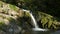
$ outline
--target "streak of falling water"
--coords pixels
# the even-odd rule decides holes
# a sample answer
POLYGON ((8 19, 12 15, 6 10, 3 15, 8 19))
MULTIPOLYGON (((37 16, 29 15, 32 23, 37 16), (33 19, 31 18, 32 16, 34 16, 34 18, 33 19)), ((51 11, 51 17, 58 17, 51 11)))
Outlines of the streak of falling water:
POLYGON ((38 27, 37 23, 33 15, 31 14, 33 13, 29 13, 31 17, 33 24, 35 27, 35 28, 39 28, 38 27))
POLYGON ((33 25, 36 27, 32 29, 35 31, 47 31, 47 29, 45 29, 39 28, 39 27, 36 20, 35 19, 32 13, 29 13, 31 12, 23 9, 23 11, 28 12, 30 15, 33 22, 33 25))

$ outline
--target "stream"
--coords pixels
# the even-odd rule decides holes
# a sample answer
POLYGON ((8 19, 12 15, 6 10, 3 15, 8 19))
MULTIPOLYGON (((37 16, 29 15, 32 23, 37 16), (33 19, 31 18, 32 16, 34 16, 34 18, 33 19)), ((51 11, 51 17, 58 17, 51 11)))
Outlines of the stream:
POLYGON ((32 28, 32 31, 28 31, 28 30, 23 34, 60 34, 60 30, 58 31, 49 31, 48 29, 44 29, 40 28, 39 27, 33 15, 30 11, 24 10, 22 10, 29 13, 30 14, 33 25, 35 28, 32 28))

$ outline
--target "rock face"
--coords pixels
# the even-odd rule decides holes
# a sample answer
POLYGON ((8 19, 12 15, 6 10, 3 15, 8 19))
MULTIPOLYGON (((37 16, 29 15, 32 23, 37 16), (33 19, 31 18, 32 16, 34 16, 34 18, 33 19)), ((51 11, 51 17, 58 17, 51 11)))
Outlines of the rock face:
POLYGON ((22 17, 24 12, 22 10, 15 6, 10 4, 8 4, 1 1, 0 1, 0 30, 3 30, 2 32, 0 31, 0 33, 2 33, 2 34, 16 34, 19 33, 21 31, 21 27, 16 24, 16 23, 18 23, 17 20, 18 17, 22 17), (14 32, 12 33, 12 32, 14 32), (2 32, 3 32, 3 33, 2 32), (5 32, 5 33, 4 33, 5 32))
POLYGON ((21 23, 22 23, 22 25, 26 22, 27 23, 27 21, 29 22, 30 19, 29 19, 29 14, 26 12, 23 11, 22 9, 19 8, 16 6, 11 4, 8 4, 1 1, 0 1, 0 33, 2 33, 2 34, 20 34, 21 32, 24 32, 24 30, 22 30, 22 27, 24 27, 24 29, 28 27, 29 28, 29 26, 26 27, 25 25, 27 24, 25 24, 24 26, 21 26, 21 23), (27 20, 27 21, 25 21, 23 24, 24 19, 27 20), (28 18, 29 20, 27 20, 28 18), (24 17, 25 17, 25 18, 24 17))
MULTIPOLYGON (((24 28, 26 30, 30 30, 31 27, 32 29, 32 25, 33 25, 31 21, 31 17, 30 17, 29 13, 25 12, 21 9, 17 7, 14 5, 5 3, 1 1, 0 2, 0 33, 3 34, 21 34, 19 33, 24 32, 24 28), (22 30, 23 30, 23 31, 22 32, 22 30)), ((36 17, 37 15, 36 19, 40 27, 43 26, 42 27, 42 28, 46 28, 53 29, 51 28, 58 29, 60 26, 60 24, 56 18, 52 16, 42 12, 38 12, 37 14, 36 12, 36 17), (40 26, 40 25, 41 25, 42 26, 40 26)))

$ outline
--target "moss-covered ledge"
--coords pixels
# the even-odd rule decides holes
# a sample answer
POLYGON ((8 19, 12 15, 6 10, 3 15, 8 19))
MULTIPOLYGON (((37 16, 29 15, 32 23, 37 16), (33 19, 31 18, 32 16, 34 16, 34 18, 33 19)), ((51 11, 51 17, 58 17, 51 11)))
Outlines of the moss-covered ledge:
MULTIPOLYGON (((25 16, 26 21, 24 23, 26 23, 28 29, 30 29, 31 25, 33 25, 32 22, 30 22, 31 21, 31 17, 30 16, 29 13, 25 12, 22 9, 16 6, 11 4, 7 4, 7 3, 0 1, 0 27, 2 28, 0 30, 2 29, 3 26, 4 28, 7 27, 7 29, 12 28, 13 25, 15 25, 16 27, 15 28, 17 27, 18 30, 19 30, 17 26, 19 26, 20 28, 21 24, 24 24, 22 23, 24 19, 25 16), (12 21, 12 22, 11 22, 12 21)), ((42 28, 49 28, 49 29, 59 29, 60 28, 60 20, 58 20, 57 18, 50 15, 42 12, 43 12, 37 11, 37 13, 33 14, 37 16, 36 19, 39 24, 39 25, 42 25, 40 27, 42 26, 42 28)), ((20 31, 19 32, 20 32, 20 31)))
MULTIPOLYGON (((29 24, 30 23, 30 16, 29 13, 25 12, 23 10, 16 6, 11 4, 7 4, 7 3, 0 1, 0 21, 2 22, 0 23, 0 34, 2 30, 4 34, 4 32, 6 33, 6 32, 9 34, 8 32, 9 32, 9 29, 12 28, 16 30, 13 32, 18 33, 21 32, 21 28, 22 28, 21 24, 24 24, 22 22, 25 19, 23 17, 25 17, 26 20, 28 20, 28 21, 26 21, 26 23, 28 24, 27 26, 28 26, 28 29, 30 25, 29 24), (26 17, 25 16, 26 16, 26 17), (21 18, 22 18, 22 19, 21 18), (26 18, 27 18, 27 19, 26 18), (29 22, 29 23, 28 22, 29 22), (20 28, 21 27, 21 28, 20 28)), ((25 22, 24 22, 25 23, 25 22)))

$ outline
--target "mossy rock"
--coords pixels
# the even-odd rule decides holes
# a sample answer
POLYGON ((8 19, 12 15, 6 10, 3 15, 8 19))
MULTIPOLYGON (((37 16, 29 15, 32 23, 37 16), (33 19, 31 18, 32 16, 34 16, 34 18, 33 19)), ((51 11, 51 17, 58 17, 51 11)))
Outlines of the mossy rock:
MULTIPOLYGON (((5 28, 7 28, 7 31, 10 27, 11 29, 13 25, 21 26, 21 23, 23 22, 20 22, 24 20, 17 20, 19 19, 17 18, 22 19, 20 18, 24 17, 24 15, 26 15, 26 18, 29 19, 27 17, 31 17, 28 15, 30 14, 25 12, 25 14, 24 13, 24 11, 20 8, 14 5, 5 3, 5 2, 0 1, 0 17, 3 19, 1 23, 0 22, 1 27, 0 27, 2 31, 2 27, 5 28)), ((29 21, 27 23, 31 21, 29 20, 29 21)), ((0 20, 1 22, 1 18, 0 20)))
POLYGON ((9 4, 9 7, 13 10, 18 11, 20 9, 14 5, 9 4))
MULTIPOLYGON (((17 19, 20 19, 24 17, 24 15, 26 16, 27 19, 28 19, 28 22, 26 22, 29 25, 30 19, 27 18, 27 17, 32 18, 30 16, 29 13, 25 12, 25 14, 24 14, 24 11, 21 9, 19 7, 15 6, 16 5, 8 4, 1 1, 0 1, 0 6, 1 8, 0 8, 0 17, 2 17, 3 19, 12 20, 12 19, 15 19, 16 20, 16 24, 18 22, 18 24, 23 23, 17 19), (10 12, 12 12, 10 13, 10 12), (16 18, 16 17, 18 17, 16 18), (1 6, 2 6, 2 7, 1 6)), ((36 15, 39 15, 37 16, 37 21, 41 20, 41 22, 40 23, 42 23, 43 29, 45 26, 48 26, 46 28, 49 28, 50 29, 52 26, 54 29, 57 29, 60 25, 58 22, 57 18, 50 15, 39 11, 38 12, 36 15), (58 26, 56 26, 57 24, 58 26), (56 24, 54 25, 54 24, 56 24)), ((22 20, 22 21, 24 21, 22 20)))

